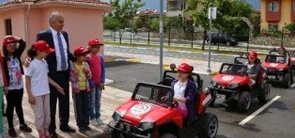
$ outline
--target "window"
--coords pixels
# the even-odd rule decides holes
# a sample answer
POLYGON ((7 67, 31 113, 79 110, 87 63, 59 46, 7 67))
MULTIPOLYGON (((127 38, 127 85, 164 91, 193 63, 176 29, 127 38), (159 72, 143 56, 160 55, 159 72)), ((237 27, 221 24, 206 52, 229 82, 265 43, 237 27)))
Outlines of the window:
POLYGON ((5 19, 5 27, 6 35, 12 35, 12 28, 11 19, 5 19))
POLYGON ((274 32, 278 31, 278 24, 269 24, 268 27, 268 31, 270 32, 274 32))
POLYGON ((277 12, 279 9, 279 3, 277 2, 272 2, 268 3, 268 11, 270 11, 277 12))

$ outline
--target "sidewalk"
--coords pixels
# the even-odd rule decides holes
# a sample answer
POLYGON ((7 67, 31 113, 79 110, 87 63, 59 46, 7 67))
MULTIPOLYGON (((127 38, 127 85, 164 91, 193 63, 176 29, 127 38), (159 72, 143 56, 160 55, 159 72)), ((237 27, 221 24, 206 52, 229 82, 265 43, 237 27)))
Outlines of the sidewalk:
MULTIPOLYGON (((118 89, 107 86, 106 87, 104 91, 103 91, 101 104, 102 102, 101 113, 101 119, 107 124, 112 118, 111 119, 112 114, 116 107, 127 100, 131 97, 131 93, 118 89)), ((76 129, 76 133, 64 133, 62 132, 58 129, 56 131, 59 136, 59 138, 84 138, 91 137, 95 138, 104 136, 104 135, 103 131, 106 126, 107 125, 97 127, 90 125, 92 129, 92 131, 83 134, 78 131, 78 128, 76 124, 72 98, 70 98, 70 120, 69 125, 75 128, 76 129)), ((38 133, 35 128, 34 125, 34 118, 33 113, 27 99, 27 95, 25 91, 23 99, 23 107, 25 120, 27 124, 31 127, 32 127, 33 131, 32 133, 24 133, 19 131, 19 125, 18 120, 15 113, 14 120, 15 128, 18 135, 18 138, 38 138, 38 133)), ((8 132, 7 120, 5 116, 4 119, 3 117, 5 127, 4 128, 4 138, 10 138, 10 137, 7 132, 8 132)), ((56 122, 58 128, 59 124, 59 122, 56 122)), ((57 120, 59 120, 57 114, 56 119, 57 120)))
MULTIPOLYGON (((159 56, 147 55, 138 54, 124 53, 115 52, 105 51, 105 55, 107 60, 107 62, 118 61, 125 61, 141 63, 154 64, 159 64, 159 56), (121 59, 117 57, 115 59, 114 56, 120 56, 121 58, 121 59)), ((168 69, 170 64, 173 63, 177 65, 178 65, 183 62, 189 63, 190 64, 194 67, 194 71, 195 73, 206 74, 211 74, 207 72, 208 66, 207 68, 208 62, 206 61, 195 60, 183 58, 183 59, 178 58, 164 57, 163 60, 163 68, 168 69)), ((219 70, 222 63, 215 62, 211 62, 211 73, 213 73, 219 70)))

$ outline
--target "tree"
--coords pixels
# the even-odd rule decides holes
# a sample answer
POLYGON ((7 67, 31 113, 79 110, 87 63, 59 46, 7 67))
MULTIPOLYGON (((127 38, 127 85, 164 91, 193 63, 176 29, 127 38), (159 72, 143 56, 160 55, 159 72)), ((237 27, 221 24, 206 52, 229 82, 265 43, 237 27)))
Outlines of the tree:
POLYGON ((110 16, 106 16, 104 19, 104 23, 103 21, 104 25, 104 29, 111 30, 114 34, 114 39, 115 41, 115 36, 116 38, 115 33, 117 28, 120 24, 119 20, 118 20, 115 18, 110 16))
POLYGON ((295 23, 292 23, 287 25, 286 24, 285 29, 287 29, 291 34, 295 34, 295 23))
POLYGON ((236 0, 189 0, 189 5, 188 12, 189 10, 192 14, 192 18, 196 26, 200 26, 204 29, 203 34, 204 34, 203 41, 202 49, 204 50, 205 41, 207 38, 207 32, 209 28, 209 21, 207 12, 209 7, 217 7, 217 19, 212 22, 212 26, 216 29, 223 32, 231 34, 237 33, 245 31, 249 27, 245 28, 245 26, 250 26, 250 28, 252 28, 248 21, 251 17, 253 13, 253 11, 250 5, 244 2, 236 0))
POLYGON ((125 0, 124 2, 120 2, 120 0, 111 0, 111 3, 114 8, 114 10, 109 16, 113 18, 119 22, 119 25, 117 26, 118 32, 119 30, 119 34, 120 44, 121 44, 122 37, 125 30, 125 28, 131 28, 132 26, 132 22, 139 8, 140 8, 145 4, 140 1, 142 0, 125 0))

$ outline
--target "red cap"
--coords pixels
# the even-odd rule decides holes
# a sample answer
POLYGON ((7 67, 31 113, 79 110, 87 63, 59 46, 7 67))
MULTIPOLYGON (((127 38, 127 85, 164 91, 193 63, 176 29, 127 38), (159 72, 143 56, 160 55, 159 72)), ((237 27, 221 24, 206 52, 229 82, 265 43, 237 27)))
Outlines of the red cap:
POLYGON ((77 56, 81 56, 81 55, 89 53, 91 51, 89 49, 83 48, 82 46, 77 48, 74 50, 74 55, 77 56))
POLYGON ((94 46, 98 45, 99 46, 103 46, 104 44, 97 38, 93 38, 88 41, 88 46, 94 46))
POLYGON ((193 69, 191 65, 190 67, 190 65, 186 63, 183 63, 179 65, 177 69, 179 69, 177 70, 185 73, 191 73, 193 69))
POLYGON ((250 51, 248 55, 248 57, 253 58, 257 58, 257 54, 256 51, 250 51))
POLYGON ((47 42, 43 40, 40 40, 36 42, 31 46, 37 51, 39 51, 44 52, 51 53, 55 51, 53 48, 50 48, 47 42))
POLYGON ((17 43, 17 40, 12 36, 8 36, 4 38, 3 41, 3 46, 7 46, 5 45, 12 43, 17 43))

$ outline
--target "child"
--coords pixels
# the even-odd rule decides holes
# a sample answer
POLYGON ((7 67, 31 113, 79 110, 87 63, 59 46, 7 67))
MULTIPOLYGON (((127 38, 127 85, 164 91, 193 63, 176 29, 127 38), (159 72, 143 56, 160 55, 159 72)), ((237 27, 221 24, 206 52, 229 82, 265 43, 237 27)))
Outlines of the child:
POLYGON ((91 92, 90 87, 88 81, 91 77, 91 73, 88 65, 86 61, 86 56, 89 52, 89 50, 82 47, 78 47, 80 48, 75 49, 74 54, 77 59, 76 62, 72 63, 70 67, 71 67, 70 76, 72 84, 72 90, 74 99, 76 116, 76 121, 80 132, 90 131, 92 129, 88 126, 89 124, 89 92, 91 92))
POLYGON ((197 89, 196 84, 193 82, 194 81, 189 79, 191 74, 193 70, 193 67, 188 64, 184 63, 183 63, 179 65, 177 69, 178 73, 178 79, 174 80, 171 85, 173 90, 174 90, 174 98, 173 96, 174 101, 178 102, 179 106, 178 104, 177 110, 182 114, 188 124, 194 121, 195 117, 195 109, 194 107, 196 103, 196 99, 195 98, 197 94, 197 89))
POLYGON ((99 39, 95 38, 89 40, 88 45, 90 49, 90 54, 87 56, 88 60, 88 64, 89 64, 92 75, 91 81, 93 82, 95 86, 94 86, 92 94, 91 92, 90 109, 91 107, 90 114, 91 124, 97 126, 97 125, 101 125, 104 123, 103 122, 100 118, 100 103, 102 90, 104 89, 105 75, 105 69, 104 60, 102 56, 98 54, 100 50, 100 47, 104 45, 99 39))
POLYGON ((62 88, 50 78, 48 76, 48 67, 47 63, 45 59, 50 53, 54 52, 54 49, 50 48, 48 44, 45 41, 41 40, 34 43, 28 52, 28 54, 32 60, 30 64, 26 69, 25 67, 25 76, 26 88, 28 96, 28 100, 34 113, 35 118, 35 122, 36 130, 37 128, 39 134, 39 138, 49 138, 49 134, 48 130, 50 122, 50 102, 49 104, 50 98, 49 83, 57 89, 60 93, 64 95, 64 93, 63 88, 62 88))
POLYGON ((25 50, 26 44, 23 40, 15 36, 6 36, 3 41, 3 48, 2 48, 4 55, 4 70, 8 83, 8 92, 6 95, 7 105, 7 109, 6 114, 8 122, 9 129, 8 132, 11 137, 16 137, 17 135, 13 124, 14 108, 15 108, 17 115, 19 119, 20 129, 21 130, 25 132, 32 132, 32 129, 25 123, 24 119, 22 106, 23 90, 23 82, 22 78, 23 70, 21 59, 20 59, 23 52, 25 50))

